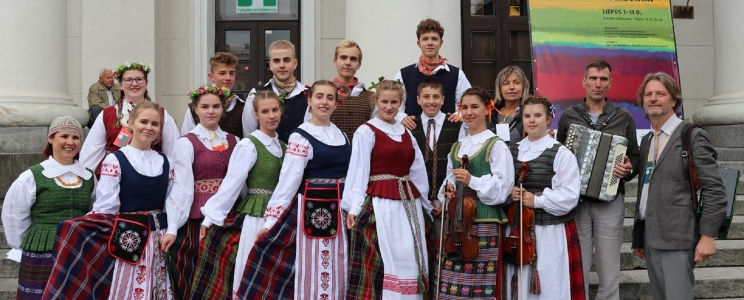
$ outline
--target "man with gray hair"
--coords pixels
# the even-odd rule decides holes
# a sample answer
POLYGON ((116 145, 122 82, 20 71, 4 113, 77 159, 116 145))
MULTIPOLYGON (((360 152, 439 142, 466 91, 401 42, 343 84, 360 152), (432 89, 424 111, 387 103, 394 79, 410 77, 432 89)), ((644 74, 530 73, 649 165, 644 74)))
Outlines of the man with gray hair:
POLYGON ((647 74, 638 91, 638 106, 642 107, 651 123, 652 131, 642 138, 640 155, 634 165, 639 178, 632 248, 637 257, 645 258, 653 299, 693 299, 694 270, 695 263, 701 263, 716 252, 715 238, 726 211, 726 194, 716 161, 717 155, 706 131, 694 127, 688 140, 700 188, 700 198, 705 200, 702 205, 702 213, 696 216, 695 207, 697 200, 693 195, 687 168, 688 160, 683 143, 688 122, 679 118, 682 112, 682 99, 680 87, 674 79, 665 72, 647 74))
POLYGON ((104 108, 115 104, 121 97, 121 89, 114 81, 112 70, 105 68, 99 74, 99 79, 97 82, 90 86, 87 98, 89 105, 90 119, 89 124, 93 124, 98 115, 104 108))

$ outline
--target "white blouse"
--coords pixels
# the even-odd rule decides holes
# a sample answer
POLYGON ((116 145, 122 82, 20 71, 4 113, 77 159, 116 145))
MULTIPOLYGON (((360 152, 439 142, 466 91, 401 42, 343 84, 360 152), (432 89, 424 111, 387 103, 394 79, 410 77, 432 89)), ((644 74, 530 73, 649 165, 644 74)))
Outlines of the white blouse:
MULTIPOLYGON (((96 119, 87 136, 80 152, 80 163, 85 167, 95 170, 106 154, 106 128, 103 119, 103 113, 100 113, 96 119)), ((180 136, 176 123, 166 110, 164 110, 164 120, 161 131, 162 145, 163 153, 172 158, 177 149, 176 142, 180 136)), ((129 118, 129 114, 133 107, 128 101, 122 99, 123 105, 121 124, 126 124, 129 118)), ((118 105, 114 105, 117 114, 119 110, 118 105)))
MULTIPOLYGON (((101 176, 96 189, 96 200, 93 205, 91 213, 112 214, 118 214, 120 206, 119 192, 120 193, 121 170, 120 163, 115 155, 111 153, 104 159, 101 171, 101 176)), ((157 152, 153 150, 140 150, 131 146, 127 146, 120 149, 124 154, 134 169, 140 174, 151 177, 161 175, 163 170, 163 157, 157 152)), ((169 171, 168 194, 172 187, 175 175, 173 162, 169 158, 169 171)), ((173 204, 173 199, 168 196, 165 206, 166 212, 172 211, 173 204)), ((167 232, 174 234, 177 232, 167 232)))
MULTIPOLYGON (((172 191, 169 194, 170 202, 174 204, 171 208, 171 213, 168 214, 168 228, 167 233, 171 233, 175 234, 180 227, 184 225, 188 218, 194 197, 194 173, 192 168, 194 160, 194 147, 187 137, 182 137, 177 140, 176 146, 180 151, 176 152, 173 158, 174 162, 175 178, 172 191)), ((208 149, 212 149, 215 146, 223 145, 228 146, 227 133, 219 128, 212 133, 200 124, 198 124, 189 132, 196 135, 201 144, 208 149)))
MULTIPOLYGON (((552 215, 561 216, 569 212, 578 205, 580 186, 580 174, 576 157, 566 147, 561 146, 556 154, 553 164, 553 169, 555 173, 551 180, 552 186, 544 189, 541 196, 535 196, 534 207, 543 209, 552 215)), ((539 157, 546 149, 560 143, 548 135, 534 142, 526 138, 517 143, 519 150, 518 161, 529 161, 539 157)))
MULTIPOLYGON (((488 205, 498 205, 503 203, 509 195, 514 184, 514 168, 512 156, 508 148, 504 142, 500 140, 493 144, 490 150, 489 162, 490 166, 490 174, 484 175, 480 177, 471 176, 470 182, 468 186, 475 191, 481 202, 488 205)), ((496 136, 491 130, 486 130, 475 135, 468 135, 460 141, 461 143, 457 156, 461 157, 466 154, 470 157, 474 156, 478 150, 482 148, 489 138, 496 136)), ((445 182, 441 185, 438 197, 441 202, 445 199, 444 192, 447 183, 455 185, 456 181, 453 172, 453 164, 450 156, 448 154, 447 174, 445 182)))
MULTIPOLYGON (((205 218, 202 224, 207 227, 214 225, 223 226, 225 219, 232 208, 241 192, 245 187, 249 173, 255 164, 257 159, 257 150, 251 139, 245 138, 236 145, 231 156, 226 176, 217 192, 211 197, 201 209, 201 211, 205 218)), ((277 133, 273 138, 258 129, 250 134, 257 138, 271 154, 277 157, 281 157, 283 153, 277 133)))
MULTIPOLYGON (((365 200, 368 186, 371 169, 371 153, 375 143, 375 132, 368 126, 363 124, 354 132, 353 149, 342 200, 341 204, 341 208, 352 215, 359 215, 365 200)), ((398 142, 402 141, 403 134, 407 134, 411 139, 412 146, 415 151, 415 157, 408 176, 411 183, 413 183, 422 195, 427 195, 429 190, 427 173, 423 156, 413 135, 398 122, 394 124, 390 124, 383 121, 378 118, 374 118, 368 122, 385 133, 391 138, 398 142)), ((421 197, 423 206, 428 213, 431 209, 431 204, 425 197, 421 197)))
MULTIPOLYGON (((309 141, 301 135, 297 133, 292 133, 288 140, 287 148, 283 162, 278 183, 267 206, 267 209, 264 215, 265 223, 263 227, 269 229, 274 225, 295 196, 302 182, 305 168, 307 164, 313 157, 313 148, 309 141)), ((328 126, 319 126, 306 122, 297 127, 304 130, 321 142, 327 145, 334 146, 344 145, 347 141, 347 137, 332 123, 328 126)))
MULTIPOLYGON (((2 222, 5 232, 8 244, 13 248, 19 249, 24 237, 33 223, 31 217, 31 209, 35 203, 36 199, 36 185, 34 176, 30 170, 26 170, 12 183, 5 196, 2 211, 2 222)), ((74 183, 78 180, 78 176, 85 180, 89 180, 94 175, 83 167, 80 163, 76 161, 71 165, 61 165, 51 155, 48 159, 40 163, 43 168, 42 175, 47 178, 60 178, 54 181, 59 187, 70 189, 82 187, 83 182, 70 186, 65 186, 58 180, 60 179, 66 183, 74 183)), ((95 190, 91 195, 92 201, 95 200, 95 190)))

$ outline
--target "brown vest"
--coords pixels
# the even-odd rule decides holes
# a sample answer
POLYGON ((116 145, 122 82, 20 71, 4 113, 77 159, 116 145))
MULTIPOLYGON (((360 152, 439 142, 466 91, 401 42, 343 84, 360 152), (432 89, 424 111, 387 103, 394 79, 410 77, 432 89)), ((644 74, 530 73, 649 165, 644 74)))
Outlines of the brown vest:
POLYGON ((374 105, 374 93, 365 89, 357 96, 338 96, 338 105, 337 107, 331 116, 331 122, 335 124, 338 128, 348 136, 349 140, 353 140, 353 134, 359 126, 370 120, 374 105))

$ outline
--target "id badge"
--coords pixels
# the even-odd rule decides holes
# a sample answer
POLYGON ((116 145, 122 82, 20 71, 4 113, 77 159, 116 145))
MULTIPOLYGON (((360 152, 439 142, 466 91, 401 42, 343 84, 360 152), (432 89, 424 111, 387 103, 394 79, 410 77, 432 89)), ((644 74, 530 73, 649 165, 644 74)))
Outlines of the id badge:
POLYGON ((645 169, 645 173, 644 177, 643 184, 649 184, 651 173, 652 175, 653 167, 654 163, 651 161, 647 161, 645 169))
POLYGON ((122 126, 120 131, 117 135, 116 139, 114 140, 113 144, 121 148, 122 148, 128 145, 131 140, 133 134, 128 131, 127 127, 122 126))
POLYGON ((510 141, 510 132, 509 125, 507 124, 497 124, 496 127, 496 133, 502 140, 506 142, 510 141))

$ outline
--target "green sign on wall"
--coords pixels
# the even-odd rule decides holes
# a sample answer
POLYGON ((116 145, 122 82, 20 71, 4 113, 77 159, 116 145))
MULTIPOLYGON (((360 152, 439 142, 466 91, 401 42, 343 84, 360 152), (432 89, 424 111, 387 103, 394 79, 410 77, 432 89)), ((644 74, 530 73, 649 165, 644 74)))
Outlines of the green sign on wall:
POLYGON ((278 13, 278 7, 277 0, 237 0, 237 13, 278 13))

